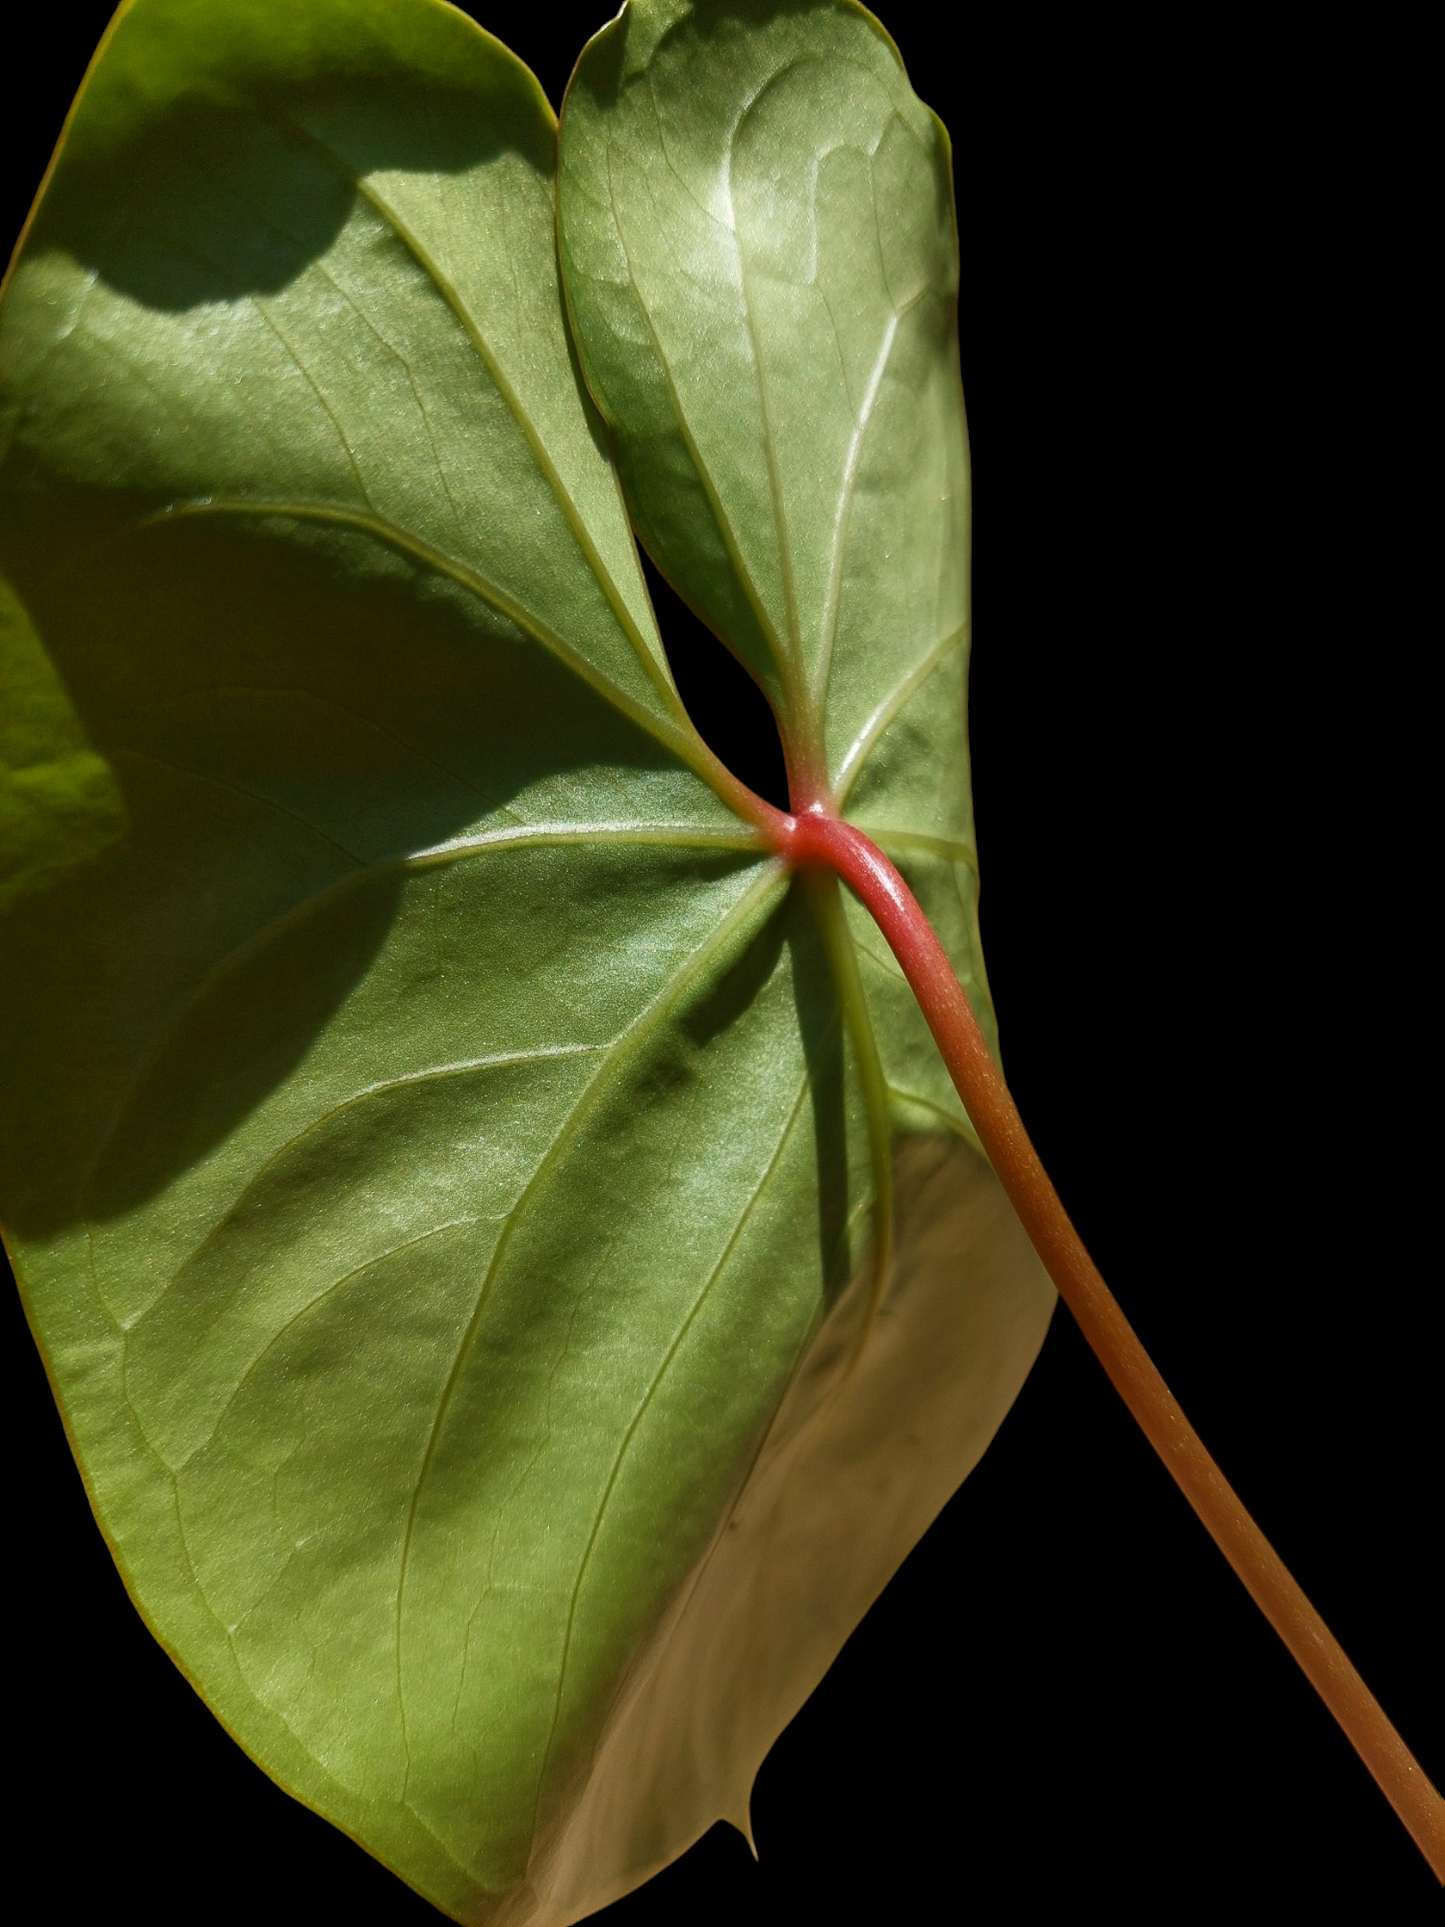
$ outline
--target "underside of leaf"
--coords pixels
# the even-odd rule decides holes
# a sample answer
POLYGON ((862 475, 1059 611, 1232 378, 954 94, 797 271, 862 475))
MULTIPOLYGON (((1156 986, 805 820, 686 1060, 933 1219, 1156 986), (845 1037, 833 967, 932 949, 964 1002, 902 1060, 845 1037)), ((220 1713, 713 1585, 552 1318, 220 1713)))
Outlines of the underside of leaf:
POLYGON ((1054 1297, 976 1144, 901 975, 867 918, 828 878, 790 875, 687 719, 659 639, 628 521, 774 699, 790 748, 907 871, 986 1022, 966 760, 967 463, 950 323, 957 273, 945 143, 874 22, 852 5, 636 5, 588 50, 566 114, 559 285, 552 115, 521 63, 438 0, 130 0, 89 74, 0 307, 0 560, 16 587, 0 613, 15 714, 0 751, 33 776, 5 835, 0 1118, 6 1234, 96 1513, 147 1622, 252 1757, 459 1921, 565 1924, 643 1880, 720 1816, 743 1826, 757 1764, 999 1423, 1040 1345, 1054 1297), (747 362, 750 404, 721 417, 677 369, 689 313, 717 350, 747 362), (697 220, 652 193, 663 165, 697 220))

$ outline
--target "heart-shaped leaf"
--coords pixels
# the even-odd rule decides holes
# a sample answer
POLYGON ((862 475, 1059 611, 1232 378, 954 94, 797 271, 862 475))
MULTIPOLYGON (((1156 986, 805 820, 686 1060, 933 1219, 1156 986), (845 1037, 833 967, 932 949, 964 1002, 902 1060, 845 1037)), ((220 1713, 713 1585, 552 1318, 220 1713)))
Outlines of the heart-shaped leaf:
MULTIPOLYGON (((639 1882, 721 1815, 742 1823, 756 1765, 910 1545, 986 1444, 1037 1351, 1053 1300, 885 950, 828 879, 789 876, 675 695, 600 424, 577 377, 556 277, 552 117, 528 72, 439 0, 132 0, 118 15, 76 106, 0 311, 0 545, 28 618, 5 631, 105 819, 13 902, 4 927, 4 1206, 10 1243, 96 1510, 140 1609, 228 1727, 264 1767, 459 1920, 569 1923, 639 1882)), ((821 754, 851 809, 904 863, 981 1000, 963 736, 965 461, 950 332, 953 244, 943 144, 876 28, 854 7, 643 8, 594 45, 569 111, 568 207, 566 260, 584 358, 615 431, 634 515, 667 569, 775 693, 797 770, 821 754), (647 259, 627 200, 665 165, 703 206, 734 120, 758 399, 726 421, 658 407, 689 303, 712 340, 729 261, 661 203, 647 259), (815 221, 813 284, 765 252, 815 221), (614 231, 638 259, 636 284, 615 284, 614 231), (626 372, 629 327, 662 344, 626 372), (869 224, 890 235, 847 277, 869 224)))
POLYGON ((639 535, 677 587, 757 675, 773 699, 793 763, 862 809, 865 796, 968 846, 970 830, 957 720, 968 622, 968 464, 953 328, 959 271, 947 135, 912 92, 892 44, 869 14, 843 0, 805 7, 755 0, 636 0, 588 46, 569 90, 562 145, 561 236, 568 301, 588 382, 614 429, 619 463, 639 535), (908 802, 898 794, 909 729, 885 733, 905 708, 917 732, 939 718, 908 802))

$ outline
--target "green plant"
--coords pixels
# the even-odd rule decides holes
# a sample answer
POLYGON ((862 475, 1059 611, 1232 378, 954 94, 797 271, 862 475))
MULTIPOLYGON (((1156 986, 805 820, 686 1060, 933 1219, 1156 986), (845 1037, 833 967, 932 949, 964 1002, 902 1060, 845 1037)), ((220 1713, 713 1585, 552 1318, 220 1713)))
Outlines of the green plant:
MULTIPOLYGON (((22 814, 13 964, 23 980, 7 1208, 103 1516, 152 1620, 266 1764, 460 1915, 516 1883, 539 1817, 569 1819, 600 1705, 713 1533, 803 1344, 831 1304, 857 1324, 837 1352, 836 1410, 869 1396, 888 1357, 853 1273, 885 1281, 889 1135, 901 1138, 899 1241, 936 1241, 938 1317, 961 1344, 964 1214, 993 1187, 901 980, 826 871, 868 888, 867 852, 830 829, 790 883, 800 832, 746 796, 696 739, 672 691, 596 428, 573 378, 552 276, 546 114, 525 75, 457 17, 430 6, 193 9, 140 0, 96 73, 7 298, 13 417, 6 550, 26 610, 64 677, 36 700, 66 809, 22 814), (415 1821, 394 1798, 412 1733, 388 1730, 367 1668, 414 1610, 416 1655, 391 1654, 419 1740, 415 1821), (464 1343, 487 1305, 487 1401, 449 1443, 434 1414, 476 1388, 406 1384, 464 1343), (319 1330, 307 1294, 340 1252, 348 1320, 319 1330), (644 1393, 710 1345, 657 1435, 644 1393), (466 1676, 466 1639, 517 1650, 507 1678, 466 1676), (493 1535, 479 1570, 448 1536, 467 1510, 493 1535), (622 1038, 640 1068, 615 1089, 588 1080, 622 1038), (308 1724, 336 1754, 325 1780, 287 1729, 308 1724), (414 1609, 387 1576, 399 1530, 402 1568, 430 1591, 414 1609), (82 863, 57 887, 53 841, 64 830, 82 863), (153 1294, 167 1248, 179 1282, 153 1294)), ((841 384, 788 336, 806 232, 777 237, 778 201, 732 216, 761 248, 761 337, 783 368, 769 433, 739 422, 743 367, 694 278, 679 316, 671 229, 626 285, 592 192, 615 133, 641 138, 610 94, 618 29, 595 50, 570 114, 562 248, 582 362, 613 428, 632 517, 662 565, 770 690, 792 752, 795 807, 827 802, 818 692, 844 742, 939 648, 939 669, 857 763, 848 811, 903 859, 980 1005, 961 742, 963 527, 936 506, 966 487, 948 319, 951 234, 939 138, 863 14, 782 9, 752 27, 700 8, 734 63, 787 53, 742 191, 788 179, 798 124, 878 98, 879 284, 839 326, 841 384), (826 455, 874 519, 856 554, 796 524, 836 508, 826 455), (655 334, 670 361, 701 353, 684 436, 656 377, 655 334), (829 409, 882 397, 904 417, 879 450, 829 409), (894 395, 878 384, 895 338, 916 369, 894 395), (770 633, 820 642, 826 671, 770 633)), ((1006 1214, 990 1222, 1011 1267, 1001 1331, 974 1340, 995 1382, 972 1410, 936 1334, 862 1429, 882 1468, 896 1462, 931 1363, 950 1446, 930 1445, 920 1517, 874 1516, 874 1568, 860 1566, 852 1494, 840 1495, 861 1604, 987 1438, 1039 1341, 1051 1300, 1006 1214)), ((846 1629, 850 1607, 740 1734, 731 1811, 766 1740, 846 1629)), ((846 140, 826 184, 839 209, 822 231, 855 301, 861 172, 846 140)), ((610 1738, 658 1774, 666 1853, 697 1821, 664 1748, 622 1726, 610 1738)), ((557 1862, 564 1912, 647 1868, 622 1814, 618 1872, 557 1862)), ((666 157, 644 143, 624 169, 645 244, 666 157)), ((728 64, 686 94, 699 142, 728 64)), ((966 1007, 938 1017, 966 1086, 966 1007)), ((666 213, 706 237, 719 214, 682 196, 666 213)), ((663 10, 638 9, 627 56, 663 10)))

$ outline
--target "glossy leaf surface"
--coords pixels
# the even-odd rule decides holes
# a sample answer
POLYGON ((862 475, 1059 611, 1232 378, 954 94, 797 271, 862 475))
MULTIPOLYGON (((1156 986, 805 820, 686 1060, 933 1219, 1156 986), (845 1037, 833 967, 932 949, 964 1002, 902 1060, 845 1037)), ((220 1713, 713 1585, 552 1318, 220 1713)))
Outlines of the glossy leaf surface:
MULTIPOLYGON (((461 1921, 573 1921, 648 1875, 720 1814, 742 1821, 759 1758, 998 1423, 1039 1344, 1053 1298, 981 1159, 887 953, 828 884, 785 875, 693 730, 671 684, 600 423, 578 382, 556 275, 552 119, 532 78, 502 47, 435 0, 132 0, 87 80, 0 312, 0 543, 19 598, 6 643, 104 822, 14 900, 4 926, 4 1216, 33 1317, 100 1520, 142 1611, 230 1729, 265 1767, 461 1921)), ((827 156, 891 131, 882 96, 933 157, 890 189, 846 159, 817 225, 839 257, 855 243, 864 173, 934 278, 906 313, 934 315, 894 393, 899 316, 861 268, 858 329, 814 377, 819 461, 810 494, 796 440, 743 413, 698 468, 788 472, 807 539, 739 511, 759 581, 816 572, 827 490, 835 515, 827 651, 753 658, 765 680, 808 655, 788 721, 799 743, 829 736, 855 812, 908 865, 966 980, 981 996, 962 724, 966 468, 947 321, 953 228, 937 192, 941 150, 884 40, 851 8, 665 19, 697 108, 668 131, 685 173, 714 167, 717 104, 809 46, 829 85, 779 92, 766 138, 827 156)), ((623 90, 590 101, 568 176, 595 205, 623 90)), ((643 307, 712 272, 680 230, 672 282, 654 263, 643 307)), ((800 371, 806 327, 783 300, 756 330, 800 371)), ((598 378, 637 504, 635 413, 598 378)), ((701 535, 662 556, 690 596, 711 564, 701 535)), ((584 360, 602 352, 566 228, 584 360)))

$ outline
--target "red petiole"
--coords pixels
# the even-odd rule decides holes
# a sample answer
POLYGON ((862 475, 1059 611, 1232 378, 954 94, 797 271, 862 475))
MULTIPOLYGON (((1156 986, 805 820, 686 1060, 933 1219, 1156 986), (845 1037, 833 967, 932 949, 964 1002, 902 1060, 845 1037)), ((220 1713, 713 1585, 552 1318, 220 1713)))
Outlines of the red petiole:
POLYGON ((979 1138, 1036 1251, 1104 1369, 1193 1509, 1344 1731, 1441 1882, 1445 1881, 1445 1804, 1323 1621, 1214 1463, 1166 1385, 1083 1246, 1031 1142, 946 954, 906 882, 883 852, 820 796, 789 815, 752 801, 753 815, 777 854, 794 866, 827 868, 839 876, 874 917, 911 986, 979 1138))

